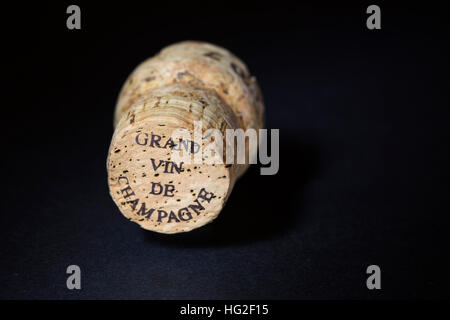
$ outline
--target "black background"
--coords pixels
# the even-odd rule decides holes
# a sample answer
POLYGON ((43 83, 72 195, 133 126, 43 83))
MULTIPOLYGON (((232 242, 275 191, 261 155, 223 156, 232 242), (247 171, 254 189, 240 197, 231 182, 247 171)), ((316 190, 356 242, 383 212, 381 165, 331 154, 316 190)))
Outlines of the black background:
POLYGON ((167 3, 160 7, 155 0, 144 5, 131 2, 104 2, 94 4, 80 1, 82 30, 66 29, 66 9, 70 2, 7 5, 2 10, 3 76, 2 83, 2 193, 0 227, 0 298, 7 299, 338 299, 450 298, 450 271, 448 238, 450 199, 448 27, 444 7, 427 2, 418 6, 407 2, 392 6, 382 4, 382 30, 366 29, 366 8, 371 2, 356 4, 306 4, 260 3, 167 3), (116 99, 123 82, 136 65, 167 45, 187 39, 208 41, 225 47, 244 60, 261 85, 266 105, 266 127, 280 129, 280 170, 276 176, 260 176, 256 165, 238 182, 224 210, 215 222, 187 234, 165 235, 145 231, 122 217, 109 195, 106 176, 106 154, 113 131, 112 117, 116 99), (374 263, 382 267, 382 289, 371 291, 366 288, 366 267, 374 263), (66 267, 75 263, 82 269, 82 291, 66 289, 66 267))

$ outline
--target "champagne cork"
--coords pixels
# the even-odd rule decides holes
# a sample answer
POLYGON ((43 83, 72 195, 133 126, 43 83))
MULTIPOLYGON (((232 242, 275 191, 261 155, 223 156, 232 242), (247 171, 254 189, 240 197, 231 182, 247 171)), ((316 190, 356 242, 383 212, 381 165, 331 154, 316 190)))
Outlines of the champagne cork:
MULTIPOLYGON (((226 163, 223 149, 231 144, 225 140, 227 129, 261 129, 263 124, 263 101, 256 79, 250 75, 245 64, 227 50, 208 43, 188 41, 168 46, 155 56, 141 63, 131 74, 121 90, 115 110, 114 123, 115 130, 108 153, 107 166, 110 194, 124 216, 148 230, 164 233, 186 232, 205 225, 217 217, 227 200, 236 181, 248 167, 248 163, 226 163), (205 137, 209 129, 215 129, 222 133, 223 143, 215 146, 213 137, 205 137), (223 159, 222 163, 207 158, 207 153, 201 151, 207 148, 213 148, 212 154, 223 159), (184 156, 197 161, 174 161, 173 150, 184 156), (180 138, 176 132, 183 132, 180 138)), ((255 153, 246 146, 246 152, 255 153)), ((254 153, 247 156, 254 157, 254 153)))

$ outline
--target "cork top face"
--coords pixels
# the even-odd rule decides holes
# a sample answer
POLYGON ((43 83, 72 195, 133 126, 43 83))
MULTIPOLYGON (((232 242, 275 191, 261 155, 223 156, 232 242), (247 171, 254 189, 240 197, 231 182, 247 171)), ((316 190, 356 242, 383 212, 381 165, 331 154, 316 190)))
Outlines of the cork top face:
POLYGON ((140 96, 154 89, 176 83, 186 84, 195 87, 213 90, 232 110, 236 116, 240 127, 244 129, 250 128, 259 129, 263 126, 263 99, 258 85, 255 78, 251 76, 245 64, 230 52, 220 47, 208 43, 187 41, 166 47, 157 55, 141 63, 130 76, 123 87, 117 105, 115 117, 116 124, 122 116, 140 96))
POLYGON ((206 91, 178 85, 174 85, 156 90, 138 100, 125 117, 119 122, 112 140, 107 161, 109 186, 111 195, 123 214, 129 219, 139 224, 146 229, 164 233, 173 233, 189 231, 210 222, 217 217, 225 202, 234 183, 233 174, 235 167, 224 164, 200 162, 196 163, 194 158, 200 148, 211 146, 211 141, 203 138, 205 130, 212 128, 223 130, 237 126, 237 121, 229 110, 213 92, 206 91), (200 121, 204 127, 200 131, 201 139, 194 140, 194 121, 200 121), (186 160, 180 161, 173 157, 173 150, 182 152, 186 160), (188 135, 180 137, 175 134, 181 127, 188 135))

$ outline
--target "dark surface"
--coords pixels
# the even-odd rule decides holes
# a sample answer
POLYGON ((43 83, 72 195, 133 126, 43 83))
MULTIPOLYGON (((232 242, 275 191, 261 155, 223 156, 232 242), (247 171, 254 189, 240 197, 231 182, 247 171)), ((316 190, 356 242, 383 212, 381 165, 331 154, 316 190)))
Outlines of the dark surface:
POLYGON ((0 224, 0 298, 76 299, 83 298, 179 299, 412 298, 450 298, 449 236, 450 198, 448 28, 444 9, 436 4, 382 6, 382 30, 370 31, 365 27, 366 5, 281 7, 222 5, 195 8, 170 4, 161 8, 124 3, 116 6, 106 2, 95 6, 82 2, 82 31, 68 31, 65 26, 67 3, 23 5, 3 10, 4 70, 2 132, 2 206, 0 224), (186 39, 205 40, 224 46, 243 59, 260 82, 265 99, 267 128, 280 128, 280 172, 274 176, 260 176, 258 167, 253 167, 236 186, 223 212, 214 223, 187 234, 162 235, 145 231, 122 217, 109 195, 106 176, 106 156, 112 134, 112 113, 121 85, 135 66, 168 44, 186 39), (382 271, 382 291, 368 291, 365 285, 367 265, 378 264, 382 271), (82 269, 82 291, 69 291, 66 287, 66 268, 73 263, 82 269))

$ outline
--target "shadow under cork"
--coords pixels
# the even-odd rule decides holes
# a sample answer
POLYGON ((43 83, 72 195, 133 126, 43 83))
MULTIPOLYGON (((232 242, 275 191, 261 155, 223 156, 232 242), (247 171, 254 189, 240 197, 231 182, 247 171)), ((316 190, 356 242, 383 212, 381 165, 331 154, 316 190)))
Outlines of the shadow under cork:
POLYGON ((252 165, 248 170, 237 182, 225 206, 217 218, 207 225, 186 233, 172 234, 163 234, 149 231, 142 229, 142 234, 148 242, 177 247, 198 247, 237 246, 267 240, 271 238, 283 235, 296 225, 301 222, 304 200, 302 196, 304 188, 314 177, 317 171, 319 163, 318 152, 312 145, 295 140, 283 140, 280 136, 280 165, 278 173, 271 176, 260 175, 260 165, 252 165))

